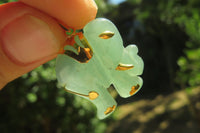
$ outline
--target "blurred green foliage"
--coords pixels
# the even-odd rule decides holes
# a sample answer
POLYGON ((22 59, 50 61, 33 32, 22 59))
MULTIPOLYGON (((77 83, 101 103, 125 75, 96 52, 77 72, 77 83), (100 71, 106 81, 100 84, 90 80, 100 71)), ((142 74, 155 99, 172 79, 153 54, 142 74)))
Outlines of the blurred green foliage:
MULTIPOLYGON (((98 17, 105 17, 113 21, 116 25, 121 33, 125 45, 132 43, 136 43, 139 48, 139 55, 141 55, 144 60, 145 64, 144 74, 142 76, 144 80, 144 85, 140 92, 130 99, 126 100, 126 102, 131 102, 139 98, 146 98, 153 97, 158 94, 170 93, 179 88, 190 90, 190 89, 200 85, 200 19, 200 0, 127 0, 119 5, 109 5, 107 0, 95 0, 99 8, 98 17)), ((95 107, 85 100, 68 93, 58 86, 54 69, 55 69, 55 59, 41 66, 29 73, 22 76, 6 86, 0 93, 0 132, 4 133, 15 132, 23 133, 27 132, 32 133, 59 133, 63 132, 80 133, 104 133, 108 123, 113 121, 112 117, 103 121, 99 121, 96 117, 96 112, 95 107)), ((116 99, 119 104, 123 104, 124 100, 120 99, 116 99)), ((9 2, 6 0, 0 0, 0 3, 9 2)))
POLYGON ((178 25, 178 27, 182 29, 182 32, 184 32, 188 38, 182 45, 184 46, 183 50, 183 55, 182 55, 178 58, 177 63, 180 68, 177 72, 176 75, 176 83, 178 83, 183 88, 188 88, 186 87, 192 88, 200 85, 200 61, 199 63, 200 57, 200 12, 199 8, 200 4, 200 1, 196 0, 189 0, 191 1, 183 0, 167 0, 169 1, 162 2, 158 2, 158 8, 159 12, 160 20, 168 24, 174 24, 178 25))

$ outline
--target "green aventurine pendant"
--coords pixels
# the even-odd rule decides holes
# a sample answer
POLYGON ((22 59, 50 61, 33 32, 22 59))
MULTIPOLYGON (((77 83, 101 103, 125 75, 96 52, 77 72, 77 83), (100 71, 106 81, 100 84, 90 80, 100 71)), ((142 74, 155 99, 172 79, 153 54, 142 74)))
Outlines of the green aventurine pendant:
POLYGON ((60 84, 65 87, 66 91, 80 96, 87 99, 93 103, 97 108, 97 112, 98 118, 102 119, 110 115, 116 109, 117 103, 110 94, 107 89, 111 84, 115 87, 120 96, 125 98, 133 95, 138 92, 142 85, 143 81, 138 75, 142 74, 144 65, 142 59, 137 55, 138 51, 137 47, 134 45, 130 45, 124 48, 122 39, 117 29, 114 24, 110 21, 103 18, 99 18, 94 20, 89 23, 84 27, 83 32, 84 37, 81 39, 77 36, 74 37, 76 43, 72 46, 65 46, 66 53, 58 55, 56 63, 56 70, 57 78, 60 84))

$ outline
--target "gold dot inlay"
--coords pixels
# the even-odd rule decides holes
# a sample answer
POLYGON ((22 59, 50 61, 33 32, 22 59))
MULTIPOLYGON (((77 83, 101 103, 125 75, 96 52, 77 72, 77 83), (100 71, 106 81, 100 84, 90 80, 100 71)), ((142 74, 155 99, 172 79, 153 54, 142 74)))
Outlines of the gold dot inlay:
POLYGON ((138 83, 136 86, 132 86, 130 93, 130 95, 134 95, 140 87, 140 85, 138 83))
POLYGON ((110 113, 115 110, 116 106, 114 104, 112 107, 108 107, 104 113, 106 115, 110 113))
POLYGON ((89 93, 89 99, 92 100, 96 99, 99 95, 97 92, 92 91, 90 92, 89 93))
POLYGON ((132 69, 134 66, 131 64, 124 64, 120 63, 116 68, 116 70, 122 71, 132 69))
POLYGON ((102 39, 108 39, 114 36, 114 32, 109 31, 105 31, 98 36, 102 39))

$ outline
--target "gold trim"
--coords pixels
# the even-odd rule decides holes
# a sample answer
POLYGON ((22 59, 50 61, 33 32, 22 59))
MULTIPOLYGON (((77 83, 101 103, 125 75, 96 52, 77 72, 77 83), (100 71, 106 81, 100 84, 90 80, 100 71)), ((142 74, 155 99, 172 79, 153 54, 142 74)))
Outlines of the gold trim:
POLYGON ((129 91, 130 95, 134 95, 140 87, 140 85, 138 83, 136 86, 132 86, 130 93, 129 91))
POLYGON ((124 64, 120 63, 116 68, 116 70, 122 71, 127 70, 129 70, 133 68, 134 66, 131 64, 124 64))
POLYGON ((88 95, 82 94, 69 90, 65 88, 64 90, 67 92, 77 95, 85 97, 90 97, 88 95))
POLYGON ((97 92, 93 91, 89 92, 89 94, 87 95, 79 93, 69 90, 65 88, 64 90, 69 93, 70 93, 81 96, 86 97, 87 97, 91 100, 95 100, 94 99, 98 98, 99 94, 97 92))
POLYGON ((93 91, 89 92, 89 99, 92 100, 96 99, 99 95, 97 92, 93 91))
POLYGON ((109 31, 105 31, 103 32, 98 36, 102 39, 108 39, 114 36, 114 32, 109 31))
POLYGON ((114 104, 112 107, 108 107, 104 113, 106 115, 114 111, 116 107, 114 104))

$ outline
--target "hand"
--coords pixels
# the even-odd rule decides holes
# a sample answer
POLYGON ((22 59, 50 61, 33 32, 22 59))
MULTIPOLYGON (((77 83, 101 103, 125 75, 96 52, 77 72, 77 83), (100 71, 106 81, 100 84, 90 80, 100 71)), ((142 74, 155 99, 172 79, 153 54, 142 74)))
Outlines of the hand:
POLYGON ((68 28, 80 29, 84 27, 85 24, 92 20, 96 17, 97 8, 93 0, 59 0, 61 1, 53 0, 49 1, 45 3, 45 1, 29 0, 18 0, 22 2, 14 2, 0 5, 0 89, 4 87, 7 83, 28 72, 42 64, 56 57, 67 41, 67 37, 64 30, 61 28, 60 24, 61 24, 68 28))

